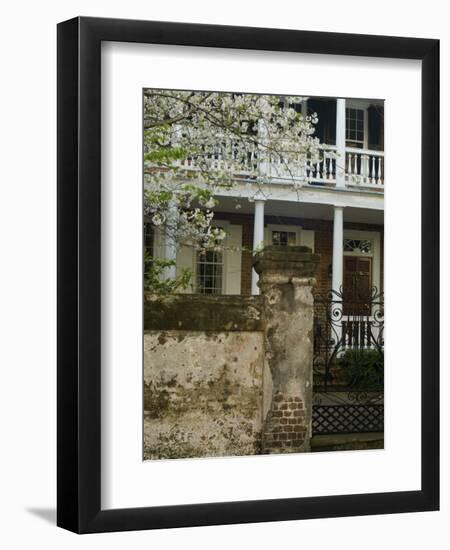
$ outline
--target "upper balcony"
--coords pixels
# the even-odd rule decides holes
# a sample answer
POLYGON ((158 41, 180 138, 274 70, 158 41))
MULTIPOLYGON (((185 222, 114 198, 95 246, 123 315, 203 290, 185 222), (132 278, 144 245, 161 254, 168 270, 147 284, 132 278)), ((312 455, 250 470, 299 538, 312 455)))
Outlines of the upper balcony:
MULTIPOLYGON (((200 156, 190 156, 174 160, 172 165, 181 168, 180 172, 188 175, 198 172, 212 171, 223 172, 229 180, 245 185, 249 195, 255 194, 252 183, 259 186, 267 184, 266 189, 272 198, 286 192, 279 186, 290 186, 295 192, 298 188, 309 189, 316 199, 325 197, 319 190, 327 190, 335 197, 335 191, 352 191, 364 200, 363 195, 379 202, 383 195, 385 183, 384 136, 384 101, 374 100, 359 100, 319 98, 308 98, 297 105, 296 111, 307 117, 316 118, 313 135, 319 142, 318 150, 311 152, 300 151, 298 144, 282 140, 276 142, 279 149, 270 149, 265 141, 264 126, 260 124, 254 132, 255 139, 246 141, 246 149, 242 149, 231 134, 218 133, 215 140, 202 143, 200 156), (279 150, 287 152, 286 156, 278 154, 279 150)), ((184 134, 183 126, 178 126, 174 133, 174 144, 179 133, 184 134)), ((162 169, 149 165, 145 168, 150 171, 162 169)))
MULTIPOLYGON (((233 148, 233 144, 215 144, 203 153, 210 159, 210 165, 213 169, 222 170, 232 173, 235 179, 242 181, 251 181, 258 172, 258 183, 287 184, 295 183, 299 186, 338 188, 384 193, 385 183, 384 146, 384 115, 383 102, 371 100, 323 99, 316 98, 303 102, 299 108, 306 117, 310 113, 317 113, 319 121, 315 133, 321 144, 321 160, 313 162, 307 159, 299 158, 288 164, 279 159, 267 159, 257 150, 249 151, 244 159, 233 148)), ((198 169, 195 158, 189 158, 178 162, 185 170, 194 171, 198 169)))

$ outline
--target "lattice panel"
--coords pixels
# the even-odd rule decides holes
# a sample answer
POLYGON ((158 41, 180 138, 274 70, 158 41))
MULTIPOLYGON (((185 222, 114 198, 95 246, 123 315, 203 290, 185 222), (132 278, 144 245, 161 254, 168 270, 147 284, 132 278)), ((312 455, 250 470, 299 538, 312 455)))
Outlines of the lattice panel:
POLYGON ((312 426, 313 435, 322 435, 346 433, 355 433, 376 432, 384 430, 384 405, 333 405, 329 406, 321 405, 313 405, 312 426))

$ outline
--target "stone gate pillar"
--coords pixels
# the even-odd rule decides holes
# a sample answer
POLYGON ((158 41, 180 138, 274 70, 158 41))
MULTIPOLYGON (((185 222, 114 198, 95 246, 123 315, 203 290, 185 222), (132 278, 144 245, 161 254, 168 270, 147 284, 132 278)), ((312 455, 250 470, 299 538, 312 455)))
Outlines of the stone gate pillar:
POLYGON ((268 246, 254 257, 253 267, 259 276, 259 284, 264 301, 266 322, 265 337, 265 355, 272 377, 273 386, 271 403, 262 428, 262 454, 310 451, 312 400, 313 323, 314 314, 312 289, 316 282, 315 277, 316 269, 320 260, 320 255, 311 253, 311 249, 303 246, 268 246))

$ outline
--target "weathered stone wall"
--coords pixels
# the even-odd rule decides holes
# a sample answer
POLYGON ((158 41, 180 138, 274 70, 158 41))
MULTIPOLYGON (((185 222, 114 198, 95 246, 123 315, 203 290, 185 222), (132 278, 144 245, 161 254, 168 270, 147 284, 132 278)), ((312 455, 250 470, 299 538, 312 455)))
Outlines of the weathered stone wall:
POLYGON ((261 297, 211 296, 180 295, 176 296, 148 296, 145 305, 144 364, 144 459, 214 456, 250 455, 261 453, 264 353, 264 318, 261 297))
POLYGON ((245 455, 310 451, 311 438, 313 325, 313 288, 315 284, 315 274, 320 257, 305 247, 281 247, 269 246, 255 256, 254 266, 260 277, 261 296, 186 295, 146 296, 144 310, 144 459, 245 455))

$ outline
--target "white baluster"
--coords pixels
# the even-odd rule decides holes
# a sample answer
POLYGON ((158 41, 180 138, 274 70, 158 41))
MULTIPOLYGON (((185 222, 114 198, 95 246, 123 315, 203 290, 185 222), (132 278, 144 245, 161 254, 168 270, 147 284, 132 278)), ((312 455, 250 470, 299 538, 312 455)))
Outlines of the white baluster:
POLYGON ((374 184, 376 183, 376 176, 375 161, 375 157, 373 154, 372 159, 372 164, 371 179, 371 183, 374 184))
POLYGON ((381 173, 382 164, 381 166, 382 158, 380 155, 378 158, 378 169, 377 180, 377 184, 381 185, 382 181, 381 176, 382 171, 381 173))
POLYGON ((352 155, 350 152, 348 155, 348 173, 351 177, 352 173, 352 155))
POLYGON ((355 175, 359 175, 358 172, 358 156, 356 153, 354 156, 354 173, 355 175))
POLYGON ((368 167, 368 156, 366 155, 361 155, 361 175, 363 179, 363 182, 366 183, 367 181, 367 177, 369 172, 368 167))

